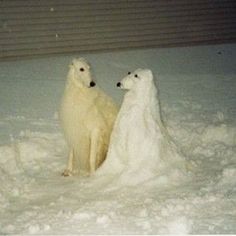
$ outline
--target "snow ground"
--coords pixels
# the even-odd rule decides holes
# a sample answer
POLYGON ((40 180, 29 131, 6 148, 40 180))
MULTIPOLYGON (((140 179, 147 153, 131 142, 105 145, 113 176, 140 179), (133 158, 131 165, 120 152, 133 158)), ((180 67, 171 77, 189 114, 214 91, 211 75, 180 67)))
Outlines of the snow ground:
POLYGON ((132 51, 84 55, 93 66, 96 79, 100 86, 120 103, 124 93, 114 86, 126 73, 140 67, 151 68, 155 74, 159 74, 157 83, 159 87, 163 116, 170 133, 187 158, 195 163, 192 178, 177 185, 168 185, 154 179, 141 186, 114 186, 112 179, 75 178, 77 177, 64 178, 60 175, 65 166, 67 149, 59 126, 56 112, 62 93, 68 65, 73 55, 69 56, 0 63, 0 206, 0 234, 146 234, 201 234, 236 233, 236 119, 236 45, 218 45, 213 46, 182 48, 139 50, 132 51))

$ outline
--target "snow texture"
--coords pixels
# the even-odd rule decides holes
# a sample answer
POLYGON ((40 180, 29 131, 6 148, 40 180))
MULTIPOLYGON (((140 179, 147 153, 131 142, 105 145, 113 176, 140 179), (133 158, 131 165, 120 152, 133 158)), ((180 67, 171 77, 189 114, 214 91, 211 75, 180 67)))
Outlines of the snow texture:
MULTIPOLYGON (((176 180, 175 186, 167 181, 160 182, 160 176, 169 176, 164 174, 141 183, 132 181, 127 185, 116 181, 118 175, 102 175, 98 177, 71 177, 65 178, 61 175, 67 159, 67 148, 59 125, 57 112, 64 87, 68 63, 77 55, 12 62, 0 62, 0 69, 0 223, 0 234, 42 235, 97 234, 236 234, 235 218, 236 214, 236 121, 236 94, 236 45, 218 45, 214 46, 164 49, 139 50, 111 53, 79 55, 84 57, 93 65, 96 82, 121 105, 125 94, 115 86, 125 74, 138 68, 150 68, 157 77, 155 81, 159 90, 158 97, 161 106, 162 116, 166 129, 176 145, 182 152, 185 160, 194 164, 190 178, 176 180)), ((137 171, 143 171, 144 165, 137 171)))

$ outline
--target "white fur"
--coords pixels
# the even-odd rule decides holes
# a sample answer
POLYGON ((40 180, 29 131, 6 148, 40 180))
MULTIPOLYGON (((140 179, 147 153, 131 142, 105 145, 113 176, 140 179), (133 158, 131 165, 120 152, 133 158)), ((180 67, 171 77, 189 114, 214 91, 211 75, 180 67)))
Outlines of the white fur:
POLYGON ((175 145, 171 139, 162 121, 158 96, 158 92, 153 80, 153 73, 149 70, 138 69, 132 73, 129 73, 119 84, 122 89, 128 90, 124 97, 123 102, 115 123, 111 137, 110 144, 106 161, 104 163, 98 171, 98 175, 116 174, 121 174, 124 183, 136 184, 159 175, 162 180, 167 178, 168 180, 170 175, 174 178, 182 174, 185 170, 185 162, 179 153, 175 145))
POLYGON ((74 174, 87 175, 93 173, 101 164, 104 160, 106 156, 113 124, 117 114, 117 107, 109 96, 108 96, 96 86, 95 87, 91 87, 92 78, 89 64, 84 59, 80 58, 78 59, 74 59, 70 67, 68 74, 66 86, 60 109, 60 119, 69 148, 69 157, 67 169, 63 172, 65 176, 74 174))

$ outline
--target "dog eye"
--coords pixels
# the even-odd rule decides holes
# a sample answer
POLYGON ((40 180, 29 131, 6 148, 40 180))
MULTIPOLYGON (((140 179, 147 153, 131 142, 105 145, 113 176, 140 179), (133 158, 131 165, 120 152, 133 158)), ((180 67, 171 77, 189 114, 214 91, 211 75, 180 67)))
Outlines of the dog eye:
POLYGON ((128 75, 132 74, 130 73, 132 72, 128 72, 128 75))
POLYGON ((84 68, 80 68, 80 71, 83 72, 84 70, 84 68))
POLYGON ((138 78, 138 75, 136 73, 135 76, 134 74, 135 78, 138 78))

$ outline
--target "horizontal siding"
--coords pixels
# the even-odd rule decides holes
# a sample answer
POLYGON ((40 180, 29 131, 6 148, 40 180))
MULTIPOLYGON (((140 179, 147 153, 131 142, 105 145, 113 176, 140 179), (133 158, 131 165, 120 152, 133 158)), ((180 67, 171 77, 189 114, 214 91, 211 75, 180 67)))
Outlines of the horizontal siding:
POLYGON ((0 20, 1 24, 0 33, 0 60, 39 56, 53 54, 77 53, 82 52, 102 50, 112 50, 132 48, 183 46, 214 43, 236 43, 236 0, 194 0, 190 1, 184 0, 101 0, 97 1, 93 0, 42 0, 38 1, 32 0, 0 0, 0 20))

